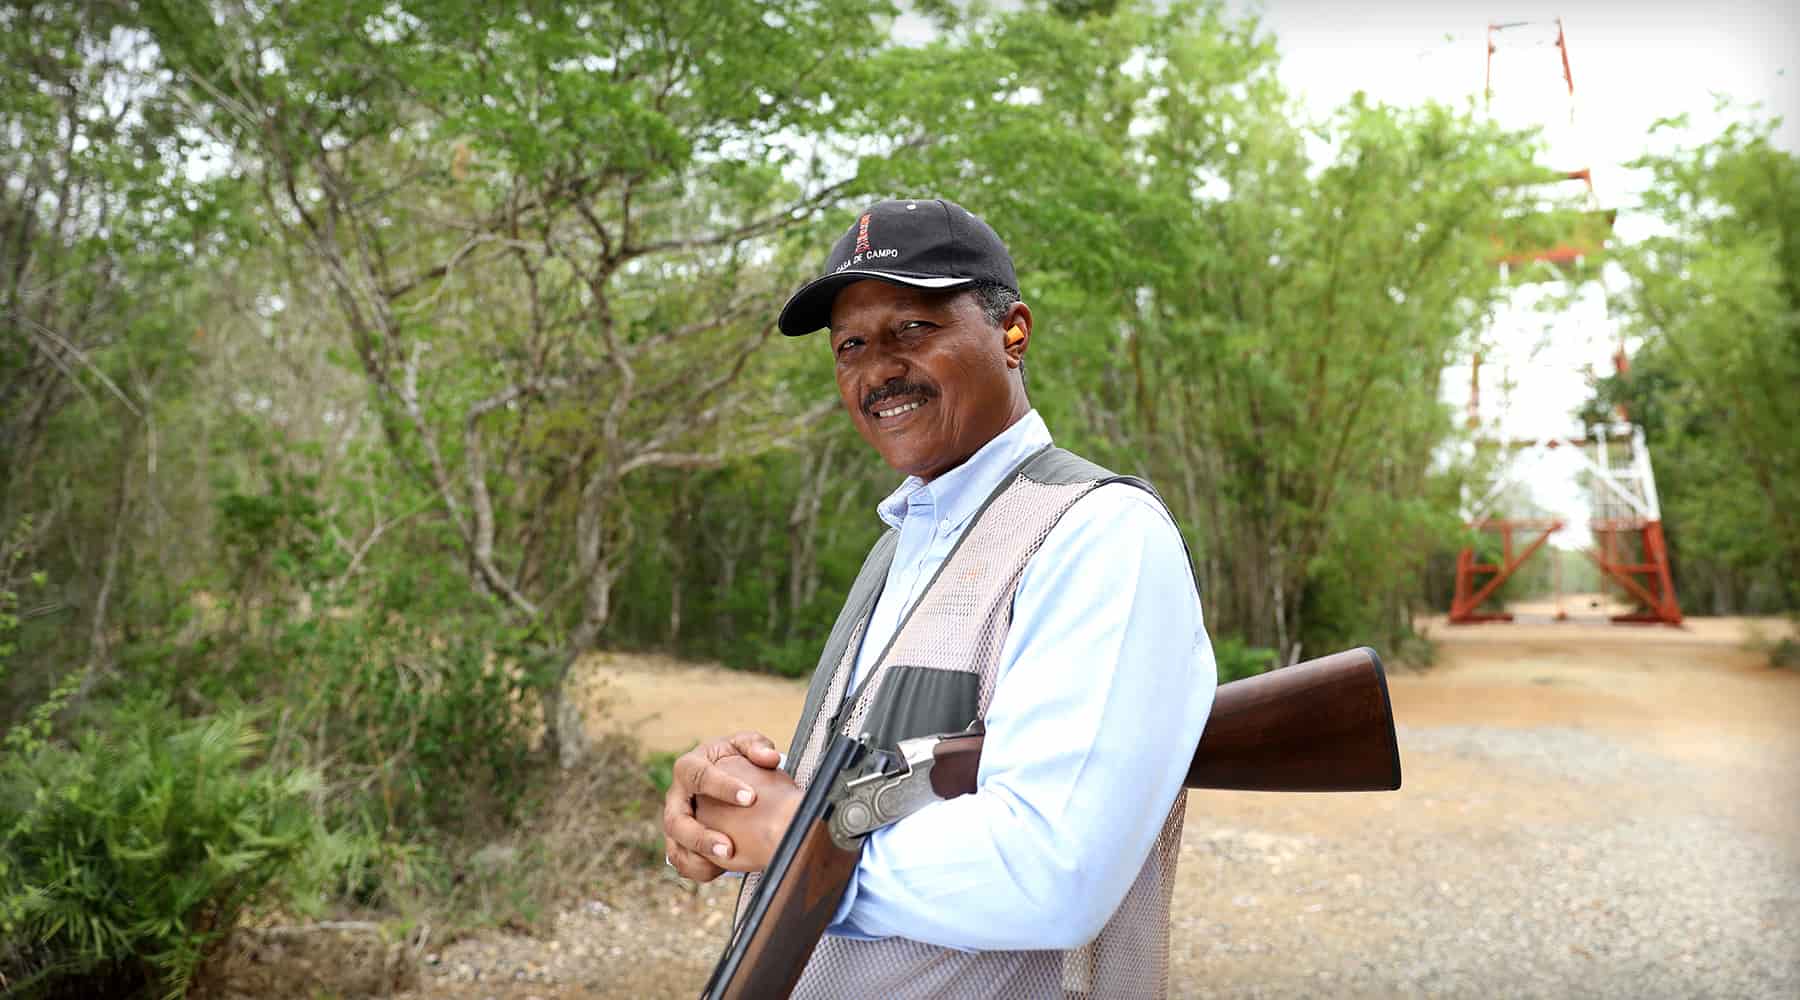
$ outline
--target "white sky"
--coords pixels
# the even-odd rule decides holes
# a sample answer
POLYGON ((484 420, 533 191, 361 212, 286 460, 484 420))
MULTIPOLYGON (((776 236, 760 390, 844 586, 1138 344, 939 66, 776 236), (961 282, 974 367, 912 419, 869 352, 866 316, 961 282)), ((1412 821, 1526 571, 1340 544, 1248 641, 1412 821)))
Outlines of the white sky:
MULTIPOLYGON (((1800 5, 1722 0, 1711 2, 1571 2, 1558 5, 1411 0, 1335 3, 1324 0, 1232 1, 1235 11, 1259 10, 1281 53, 1280 74, 1314 115, 1324 116, 1360 89, 1376 100, 1403 105, 1430 99, 1457 105, 1482 98, 1488 22, 1545 22, 1500 33, 1494 58, 1492 114, 1507 125, 1543 125, 1549 146, 1547 167, 1591 167, 1600 206, 1619 209, 1616 234, 1627 241, 1646 232, 1652 222, 1634 210, 1648 177, 1623 165, 1646 152, 1705 141, 1730 120, 1714 111, 1720 96, 1742 105, 1756 103, 1785 121, 1776 138, 1788 150, 1800 149, 1800 5), (1563 18, 1575 91, 1572 105, 1553 41, 1557 15, 1563 18), (1689 130, 1648 135, 1656 119, 1690 114, 1689 130)), ((1545 289, 1528 287, 1496 321, 1483 369, 1482 412, 1506 436, 1525 439, 1573 432, 1569 413, 1588 393, 1584 368, 1606 374, 1618 335, 1598 284, 1589 284, 1575 308, 1555 316, 1532 312, 1531 304, 1545 289)), ((1560 545, 1586 544, 1586 501, 1575 485, 1575 464, 1566 450, 1525 473, 1538 502, 1571 522, 1556 538, 1560 545)), ((1461 407, 1468 399, 1467 366, 1447 373, 1446 398, 1461 407)), ((1615 291, 1624 287, 1615 273, 1606 282, 1615 291)))

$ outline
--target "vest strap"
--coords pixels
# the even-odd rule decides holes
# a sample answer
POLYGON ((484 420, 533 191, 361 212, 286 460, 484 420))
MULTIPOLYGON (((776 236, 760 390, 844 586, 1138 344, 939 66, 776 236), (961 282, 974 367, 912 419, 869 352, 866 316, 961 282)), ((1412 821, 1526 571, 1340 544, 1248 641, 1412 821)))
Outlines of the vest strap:
POLYGON ((844 658, 852 639, 860 640, 865 625, 882 591, 897 548, 898 532, 890 528, 875 543, 858 574, 822 652, 810 682, 800 718, 791 742, 785 769, 790 776, 794 775, 808 735, 811 731, 832 683, 834 673, 844 658))

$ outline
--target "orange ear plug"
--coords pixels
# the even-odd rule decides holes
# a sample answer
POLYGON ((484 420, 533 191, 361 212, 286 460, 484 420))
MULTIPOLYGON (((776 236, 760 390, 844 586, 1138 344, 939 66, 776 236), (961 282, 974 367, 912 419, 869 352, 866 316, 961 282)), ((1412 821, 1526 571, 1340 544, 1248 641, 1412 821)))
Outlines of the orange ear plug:
POLYGON ((1005 336, 1005 345, 1009 347, 1015 345, 1024 339, 1026 335, 1022 328, 1018 324, 1009 328, 1005 336))

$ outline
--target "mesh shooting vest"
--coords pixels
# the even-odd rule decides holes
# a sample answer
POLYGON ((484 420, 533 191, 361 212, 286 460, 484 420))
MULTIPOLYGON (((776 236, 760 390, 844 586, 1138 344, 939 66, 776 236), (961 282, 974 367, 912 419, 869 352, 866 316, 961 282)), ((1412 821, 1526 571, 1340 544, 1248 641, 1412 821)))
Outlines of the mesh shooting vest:
MULTIPOLYGON (((1001 652, 1011 621, 1013 599, 1025 568, 1062 515, 1082 496, 1108 482, 1126 482, 1154 493, 1143 480, 1118 476, 1053 446, 1030 456, 990 495, 897 630, 858 691, 845 700, 845 689, 897 544, 897 532, 888 531, 873 548, 836 623, 817 668, 789 754, 788 766, 802 789, 810 783, 831 731, 869 733, 877 745, 890 746, 900 739, 961 730, 986 713, 994 689, 1001 652)), ((1167 994, 1169 910, 1185 803, 1182 791, 1169 809, 1157 839, 1123 900, 1094 941, 1072 951, 959 951, 899 938, 863 941, 828 935, 821 940, 793 996, 810 1000, 940 998, 1160 998, 1167 994)), ((747 900, 756 883, 751 875, 741 898, 747 900)))

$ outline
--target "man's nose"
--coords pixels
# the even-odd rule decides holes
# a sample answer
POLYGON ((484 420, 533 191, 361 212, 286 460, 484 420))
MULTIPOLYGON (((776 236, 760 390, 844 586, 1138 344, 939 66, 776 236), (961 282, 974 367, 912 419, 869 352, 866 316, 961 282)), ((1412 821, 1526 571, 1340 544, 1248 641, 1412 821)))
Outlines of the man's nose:
POLYGON ((865 358, 868 362, 865 371, 866 385, 871 389, 903 378, 910 372, 910 366, 903 354, 893 349, 891 345, 879 342, 871 345, 865 353, 865 358))

